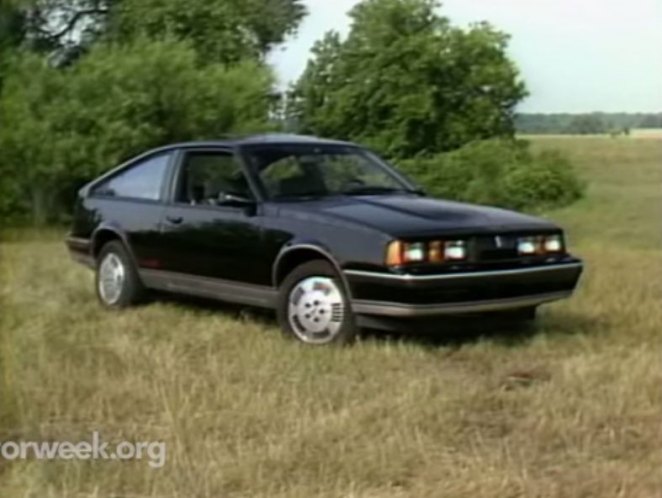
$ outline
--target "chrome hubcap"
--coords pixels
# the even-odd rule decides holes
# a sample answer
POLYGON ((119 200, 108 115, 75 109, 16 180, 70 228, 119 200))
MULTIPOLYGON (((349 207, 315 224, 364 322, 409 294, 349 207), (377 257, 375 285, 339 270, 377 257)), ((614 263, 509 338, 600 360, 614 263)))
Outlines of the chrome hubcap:
POLYGON ((101 297, 104 302, 110 305, 116 304, 120 299, 125 279, 125 269, 121 260, 116 254, 110 253, 104 257, 99 268, 99 292, 101 297))
POLYGON ((332 341, 339 332, 343 321, 345 308, 342 293, 332 278, 324 277, 310 277, 298 283, 292 290, 289 297, 289 308, 288 312, 289 322, 296 335, 304 342, 314 344, 324 344, 332 341))

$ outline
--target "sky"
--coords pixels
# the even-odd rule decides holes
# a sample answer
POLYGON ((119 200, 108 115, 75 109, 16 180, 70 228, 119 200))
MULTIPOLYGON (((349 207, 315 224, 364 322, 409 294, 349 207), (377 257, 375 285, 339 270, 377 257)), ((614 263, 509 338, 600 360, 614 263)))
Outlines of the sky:
MULTIPOLYGON (((512 36, 509 52, 518 65, 531 94, 519 107, 521 112, 662 112, 662 0, 444 0, 440 12, 456 25, 465 26, 472 22, 487 21, 512 36)), ((297 79, 304 69, 312 46, 326 31, 335 30, 344 35, 348 32, 350 22, 346 14, 359 0, 305 0, 310 13, 295 37, 271 56, 282 85, 297 79)))

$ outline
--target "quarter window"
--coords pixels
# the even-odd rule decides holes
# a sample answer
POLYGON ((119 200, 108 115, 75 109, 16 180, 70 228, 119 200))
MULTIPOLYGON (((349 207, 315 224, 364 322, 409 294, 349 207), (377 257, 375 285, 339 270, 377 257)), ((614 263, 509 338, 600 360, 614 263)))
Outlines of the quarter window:
POLYGON ((161 194, 170 157, 170 153, 154 156, 113 177, 95 188, 95 194, 104 196, 157 201, 161 199, 161 194))

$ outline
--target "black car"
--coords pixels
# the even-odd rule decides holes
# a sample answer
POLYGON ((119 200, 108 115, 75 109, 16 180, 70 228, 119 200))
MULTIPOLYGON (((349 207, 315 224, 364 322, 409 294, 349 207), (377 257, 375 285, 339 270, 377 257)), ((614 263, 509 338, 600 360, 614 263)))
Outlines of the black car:
POLYGON ((537 306, 571 296, 582 271, 582 263, 567 252, 562 230, 547 221, 505 210, 428 198, 420 189, 369 150, 350 143, 301 136, 269 135, 230 140, 177 144, 153 150, 131 160, 88 184, 80 191, 73 226, 66 243, 74 258, 96 269, 96 290, 103 305, 118 309, 138 302, 149 288, 274 309, 283 330, 309 345, 351 341, 360 326, 392 328, 416 320, 440 319, 444 315, 495 312, 533 318, 537 306))

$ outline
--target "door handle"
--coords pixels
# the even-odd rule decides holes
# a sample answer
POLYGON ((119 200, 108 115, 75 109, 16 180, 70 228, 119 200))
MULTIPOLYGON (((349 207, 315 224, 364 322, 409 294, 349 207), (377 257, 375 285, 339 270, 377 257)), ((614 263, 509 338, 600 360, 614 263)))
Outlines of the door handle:
POLYGON ((179 216, 167 216, 166 219, 169 223, 176 225, 178 225, 182 223, 183 221, 183 217, 179 216))

